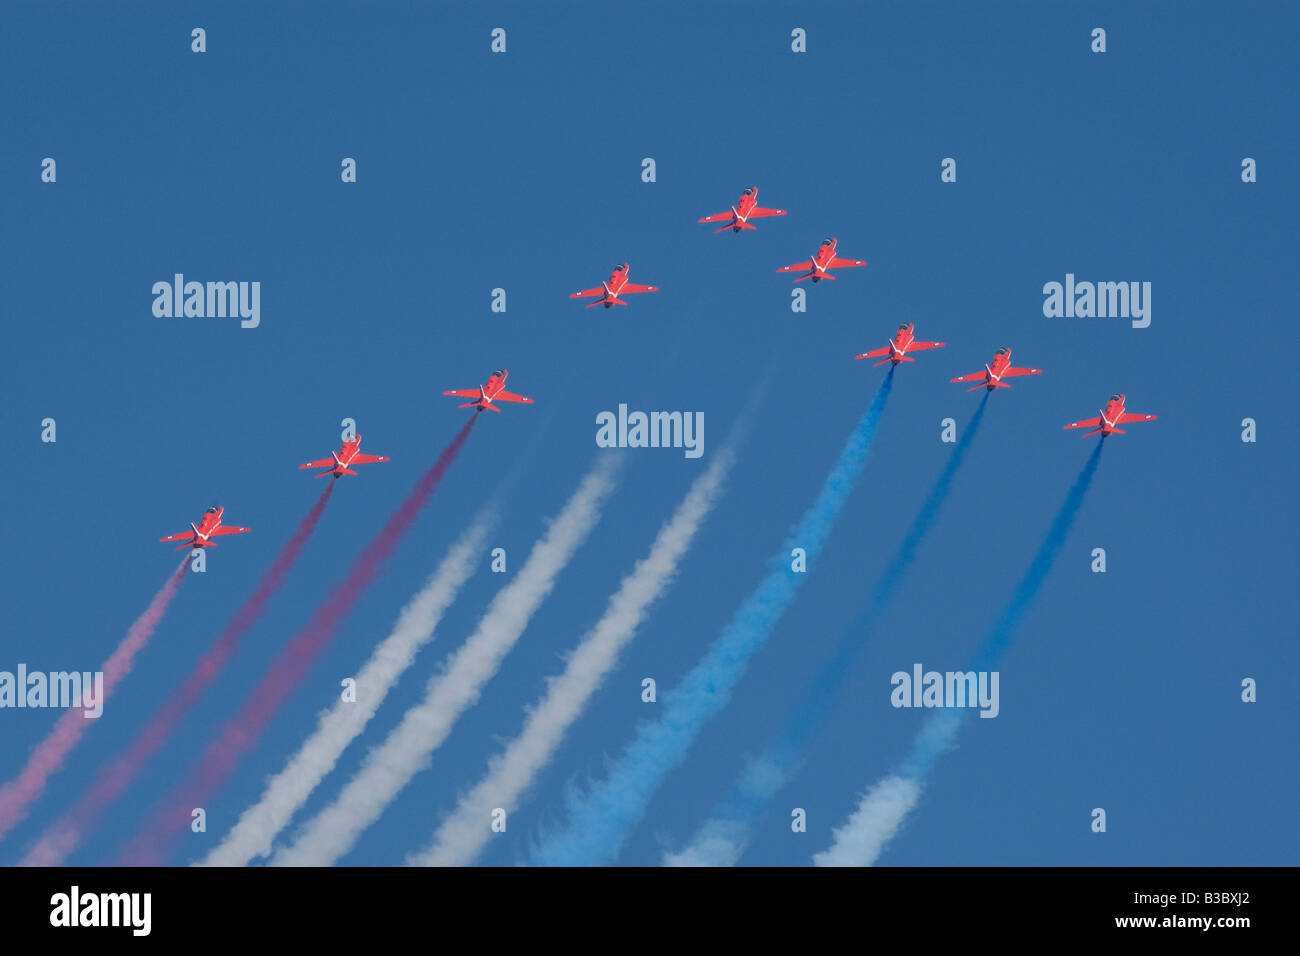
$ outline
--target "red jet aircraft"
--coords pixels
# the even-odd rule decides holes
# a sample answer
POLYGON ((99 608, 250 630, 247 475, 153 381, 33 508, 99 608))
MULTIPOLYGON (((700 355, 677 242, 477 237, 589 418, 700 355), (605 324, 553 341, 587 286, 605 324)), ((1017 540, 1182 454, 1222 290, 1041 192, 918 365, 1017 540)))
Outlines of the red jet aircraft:
POLYGON ((1086 433, 1083 438, 1100 433, 1105 437, 1114 433, 1127 434, 1124 430, 1116 426, 1135 422, 1155 420, 1158 416, 1146 414, 1132 413, 1125 412, 1125 395, 1121 393, 1111 396, 1099 418, 1088 419, 1063 426, 1067 429, 1088 427, 1096 430, 1086 433))
POLYGON ((877 367, 891 361, 895 367, 903 361, 912 362, 916 361, 907 355, 907 351, 916 351, 946 346, 944 342, 926 342, 918 341, 913 338, 914 325, 910 323, 900 325, 892 340, 884 347, 857 355, 855 359, 886 357, 872 366, 877 367))
POLYGON ((657 286, 630 284, 627 280, 629 264, 625 263, 613 268, 610 279, 599 287, 573 293, 568 297, 575 298, 601 296, 598 301, 588 304, 586 309, 603 304, 607 309, 614 304, 628 306, 618 295, 659 291, 657 286))
POLYGON ((299 469, 328 467, 329 470, 318 473, 314 477, 321 478, 331 474, 335 479, 342 475, 357 475, 349 466, 390 461, 388 457, 358 453, 362 437, 358 435, 355 439, 344 441, 339 453, 332 453, 332 459, 323 459, 300 464, 299 469))
POLYGON ((212 506, 206 510, 199 525, 190 524, 192 531, 181 532, 159 539, 160 542, 166 542, 190 539, 173 550, 180 550, 184 548, 201 548, 215 546, 209 539, 216 536, 249 532, 251 529, 243 527, 225 526, 221 525, 221 518, 225 509, 219 506, 212 506))
POLYGON ((727 222, 720 228, 715 230, 715 234, 725 231, 729 228, 738 233, 745 229, 757 229, 747 220, 754 218, 785 215, 785 210, 757 207, 758 187, 750 187, 745 189, 738 201, 729 211, 716 214, 699 219, 698 223, 727 222))
POLYGON ((525 403, 533 403, 533 399, 505 391, 504 387, 508 374, 507 370, 495 370, 486 383, 475 390, 455 390, 445 391, 443 395, 478 399, 457 407, 462 408, 475 407, 481 410, 486 408, 498 412, 502 411, 491 403, 495 401, 507 401, 525 403))
POLYGON ((1001 381, 1001 378, 1025 375, 1042 374, 1042 369, 1018 368, 1010 365, 1011 348, 1004 347, 997 349, 991 365, 986 365, 984 371, 970 373, 950 380, 953 383, 976 381, 980 383, 967 390, 974 391, 980 388, 987 388, 990 392, 1000 387, 1005 388, 1011 387, 1009 383, 1001 381))
POLYGON ((795 279, 794 283, 810 277, 815 283, 823 279, 836 279, 828 270, 835 268, 866 266, 866 261, 841 258, 835 256, 837 238, 827 238, 822 241, 813 259, 779 268, 777 272, 789 272, 810 269, 807 273, 795 279))

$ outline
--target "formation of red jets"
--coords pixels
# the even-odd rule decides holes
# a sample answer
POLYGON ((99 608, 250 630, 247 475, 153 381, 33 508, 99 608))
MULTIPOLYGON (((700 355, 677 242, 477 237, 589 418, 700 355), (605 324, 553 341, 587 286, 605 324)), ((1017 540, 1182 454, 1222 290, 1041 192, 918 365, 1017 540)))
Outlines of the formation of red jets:
MULTIPOLYGON (((977 382, 968 391, 983 389, 991 392, 997 389, 1012 387, 1003 378, 1042 374, 1042 369, 1011 366, 1011 349, 1005 346, 997 349, 991 362, 985 365, 984 369, 950 379, 951 383, 977 382)), ((883 358, 872 367, 891 363, 896 366, 903 362, 915 362, 907 353, 946 346, 943 342, 918 341, 914 337, 914 327, 912 323, 900 325, 892 340, 883 347, 856 355, 854 359, 883 358)), ((1134 422, 1156 420, 1156 415, 1125 412, 1125 394, 1113 394, 1098 418, 1088 419, 1065 425, 1065 429, 1087 427, 1095 429, 1083 437, 1100 434, 1104 437, 1117 432, 1121 434, 1127 433, 1117 426, 1134 422)))
MULTIPOLYGON (((749 220, 788 214, 785 210, 758 206, 758 187, 748 187, 729 210, 700 218, 698 223, 723 223, 714 233, 758 228, 749 220)), ((976 382, 969 390, 1011 388, 1005 378, 1042 374, 1042 369, 1011 366, 1011 349, 1005 346, 997 349, 992 359, 983 369, 951 379, 952 383, 976 382)), ((866 261, 837 257, 837 238, 825 238, 810 259, 781 267, 776 272, 802 272, 793 281, 835 279, 830 270, 867 265, 866 261)), ((533 403, 533 399, 505 390, 508 370, 498 369, 478 389, 447 390, 443 394, 472 400, 457 407, 501 412, 494 402, 533 403)), ((599 286, 572 293, 569 298, 597 298, 585 307, 628 305, 620 296, 658 291, 658 287, 628 282, 629 264, 625 262, 613 268, 610 278, 599 286)), ((1092 428, 1083 436, 1125 434, 1120 425, 1156 419, 1155 415, 1126 412, 1124 393, 1112 394, 1100 416, 1065 425, 1065 429, 1092 428)), ((913 323, 902 324, 885 346, 855 355, 855 359, 882 358, 872 366, 916 361, 909 353, 945 347, 945 343, 915 340, 913 323)), ((185 541, 175 549, 215 547, 212 537, 249 532, 249 528, 221 525, 222 506, 209 507, 198 525, 191 523, 191 530, 160 538, 160 542, 185 541)), ((360 453, 361 435, 343 443, 340 450, 329 458, 300 464, 299 469, 324 468, 315 477, 357 475, 352 466, 389 461, 388 457, 360 453)))
MULTIPOLYGON (((318 468, 327 469, 316 474, 316 478, 331 476, 334 480, 343 475, 357 475, 352 466, 390 461, 387 456, 360 453, 361 435, 353 439, 344 441, 340 450, 332 453, 330 458, 306 462, 298 466, 300 470, 318 468)), ((180 532, 160 539, 160 542, 185 541, 174 550, 186 548, 203 548, 216 546, 211 537, 250 532, 250 528, 221 525, 221 520, 224 510, 221 506, 212 506, 207 509, 198 525, 191 523, 191 531, 180 532)), ((502 401, 532 403, 533 399, 506 391, 504 385, 509 373, 506 369, 498 369, 478 389, 446 390, 445 395, 476 399, 458 407, 463 408, 474 407, 478 411, 485 409, 501 412, 494 402, 502 401)))
MULTIPOLYGON (((750 219, 787 215, 787 210, 757 206, 758 187, 747 187, 729 210, 700 218, 699 223, 724 223, 715 233, 729 230, 738 233, 746 229, 757 229, 750 219)), ((810 279, 815 283, 825 279, 836 279, 829 270, 867 265, 864 260, 836 257, 837 238, 823 239, 816 252, 810 259, 779 268, 778 272, 804 272, 794 282, 810 279)), ((585 308, 602 305, 607 309, 614 305, 629 305, 620 297, 624 295, 659 291, 657 286, 635 284, 628 281, 628 262, 613 268, 610 278, 600 286, 571 293, 569 298, 583 298, 598 297, 585 308)))

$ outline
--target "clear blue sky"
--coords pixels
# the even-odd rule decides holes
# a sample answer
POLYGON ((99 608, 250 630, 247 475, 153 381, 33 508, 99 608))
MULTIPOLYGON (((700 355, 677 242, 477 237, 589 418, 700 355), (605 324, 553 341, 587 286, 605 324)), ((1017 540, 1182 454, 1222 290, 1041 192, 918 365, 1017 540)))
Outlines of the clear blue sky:
MULTIPOLYGON (((393 458, 341 482, 313 541, 237 659, 72 862, 102 862, 184 770, 462 422, 444 389, 472 387, 500 365, 536 404, 482 420, 432 505, 209 813, 209 837, 172 861, 185 863, 217 839, 295 749, 485 497, 516 471, 495 539, 516 567, 593 459, 596 412, 618 408, 704 411, 706 457, 638 450, 603 519, 480 701, 346 863, 393 864, 426 840, 531 703, 713 453, 760 381, 771 375, 730 486, 666 596, 482 863, 517 863, 538 834, 563 822, 563 788, 599 775, 653 708, 638 698, 643 676, 669 689, 717 634, 810 501, 884 372, 851 356, 881 344, 902 320, 949 345, 901 368, 868 467, 815 571, 725 710, 656 798, 619 862, 650 865, 687 838, 751 753, 764 744, 859 608, 952 448, 938 441, 943 417, 964 424, 979 399, 947 379, 980 367, 1001 344, 1044 372, 996 395, 946 508, 802 772, 773 807, 744 863, 805 865, 868 785, 901 759, 924 713, 889 707, 891 672, 961 667, 1009 595, 1092 444, 1060 426, 1093 414, 1113 391, 1160 419, 1112 439, 1070 541, 1002 666, 1000 717, 970 728, 884 864, 1292 864, 1297 861, 1296 364, 1296 6, 1280 4, 670 4, 653 11, 615 4, 17 4, 0 12, 4 385, 4 669, 96 669, 172 568, 176 555, 158 541, 218 502, 253 534, 222 540, 203 576, 191 575, 135 671, 29 819, 0 846, 7 864, 135 733, 247 595, 321 487, 294 466, 336 448, 341 418, 356 418, 367 450, 393 458), (262 323, 153 318, 151 286, 178 271, 195 280, 260 280, 262 323), (1153 323, 1043 317, 1041 286, 1065 277, 1153 283, 1153 323), (789 277, 774 274, 831 235, 868 266, 808 289, 808 312, 791 313, 789 277), (660 291, 608 312, 567 299, 623 261, 660 291), (694 223, 757 183, 763 203, 791 211, 739 236, 694 223), (789 809, 809 811, 809 833, 790 833, 789 809), (1105 837, 1087 829, 1095 806, 1110 814, 1105 837), (1239 702, 1242 678, 1258 680, 1259 703, 1239 702), (940 160, 957 158, 958 183, 939 182, 940 160), (1088 571, 1093 547, 1107 549, 1109 573, 1088 571), (495 26, 508 29, 508 53, 488 52, 495 26), (358 183, 340 183, 341 158, 357 159, 358 183), (1108 30, 1108 53, 1089 52, 1094 26, 1108 30), (40 443, 42 418, 57 419, 58 443, 40 443), (208 53, 189 52, 194 26, 206 28, 208 53), (1242 418, 1258 420, 1258 443, 1240 441, 1242 418), (39 182, 45 156, 57 159, 57 184, 39 182), (808 53, 790 52, 792 28, 807 30, 808 53), (1239 180, 1245 156, 1258 160, 1258 183, 1239 180), (641 158, 657 160, 657 183, 641 182, 641 158), (509 294, 506 314, 489 311, 496 286, 509 294)), ((361 742, 378 743, 505 581, 483 566, 361 742)), ((51 712, 0 711, 0 763, 6 780, 53 724, 51 712)), ((355 745, 308 809, 329 800, 366 750, 355 745)))

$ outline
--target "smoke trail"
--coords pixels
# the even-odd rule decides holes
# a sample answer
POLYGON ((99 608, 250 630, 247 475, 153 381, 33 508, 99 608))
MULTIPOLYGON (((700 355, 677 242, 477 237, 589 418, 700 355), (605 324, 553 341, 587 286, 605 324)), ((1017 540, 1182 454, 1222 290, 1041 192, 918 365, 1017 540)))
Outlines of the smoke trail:
POLYGON ((620 652, 631 641, 652 603, 670 586, 678 564, 717 499, 735 457, 729 448, 717 456, 706 472, 697 478, 671 518, 661 527, 647 555, 633 569, 610 600, 603 616, 577 645, 560 677, 548 678, 545 697, 527 713, 523 730, 490 764, 488 773, 459 803, 437 831, 432 844, 424 853, 407 858, 410 864, 435 866, 464 865, 474 861, 489 836, 488 822, 494 806, 512 808, 557 747, 567 731, 616 662, 620 652))
POLYGON ((129 750, 101 772, 75 805, 58 818, 27 853, 19 865, 58 866, 78 845, 83 835, 96 825, 103 813, 126 789, 142 767, 160 748, 234 653, 244 635, 260 618, 268 601, 277 592, 317 525, 335 486, 332 480, 307 514, 252 593, 182 682, 134 740, 129 750))
POLYGON ((245 866, 255 857, 269 855, 273 837, 282 830, 332 768, 346 748, 361 733, 403 673, 411 666, 418 651, 432 639, 437 625, 463 585, 474 572, 485 541, 495 523, 494 517, 483 513, 457 541, 421 589, 402 610, 391 634, 376 647, 356 678, 357 697, 354 702, 337 701, 331 710, 322 712, 316 729, 281 771, 272 777, 258 802, 246 809, 225 839, 202 861, 202 865, 245 866))
POLYGON ((878 422, 889 397, 894 372, 891 368, 824 482, 817 499, 769 563, 769 569, 756 590, 743 603, 703 657, 666 699, 661 719, 641 725, 635 738, 613 765, 608 777, 585 793, 568 795, 569 826, 545 838, 532 854, 532 862, 544 865, 592 865, 610 862, 616 856, 629 831, 640 821, 653 794, 682 759, 704 726, 726 706, 752 655, 762 647, 771 631, 796 594, 805 574, 793 572, 788 564, 792 548, 803 548, 808 555, 817 557, 866 462, 878 422))
MULTIPOLYGON (((62 714, 53 730, 37 746, 18 776, 0 788, 0 839, 26 816, 30 805, 40 796, 50 776, 55 773, 92 723, 82 708, 69 708, 62 714)), ((182 580, 190 559, 189 552, 152 599, 146 609, 129 628, 126 635, 100 669, 103 673, 102 704, 120 681, 131 672, 136 654, 147 644, 165 613, 182 580)))
POLYGON ((121 862, 133 865, 157 865, 164 859, 173 841, 188 825, 192 808, 202 806, 227 781, 243 754, 255 745, 263 730, 306 673, 311 663, 334 635, 340 623, 379 572, 433 493, 465 442, 477 417, 477 412, 465 424, 429 470, 419 480, 410 494, 354 562, 345 579, 319 606, 306 626, 293 638, 257 684, 239 712, 228 721, 192 767, 186 779, 156 806, 135 838, 124 850, 121 862))
MULTIPOLYGON (((850 866, 871 865, 900 828, 909 810, 917 803, 924 784, 939 757, 954 745, 961 722, 960 711, 938 710, 925 721, 899 771, 882 779, 862 796, 859 806, 842 827, 835 829, 833 846, 813 857, 817 866, 850 866)), ((1099 441, 1056 515, 1045 538, 1007 605, 979 646, 969 670, 991 670, 1013 638, 1017 626, 1037 596, 1070 532, 1099 464, 1103 443, 1099 441)))
POLYGON ((904 574, 910 569, 918 550, 950 494, 952 483, 980 426, 990 393, 986 392, 947 463, 906 532, 901 545, 872 590, 869 601, 841 637, 830 659, 821 667, 781 731, 758 756, 749 761, 739 777, 681 852, 664 854, 664 866, 730 866, 739 861, 759 816, 800 767, 810 741, 814 739, 836 702, 864 647, 872 625, 888 607, 904 574))
POLYGON ((621 456, 602 455, 534 548, 516 578, 496 595, 471 637, 428 682, 424 699, 408 711, 383 743, 369 750, 361 767, 333 802, 302 827, 293 846, 278 851, 271 861, 272 865, 329 865, 347 853, 417 772, 429 763, 430 755, 446 738, 459 715, 477 701, 482 688, 525 629, 533 613, 553 588, 557 577, 598 520, 602 504, 612 490, 621 456))

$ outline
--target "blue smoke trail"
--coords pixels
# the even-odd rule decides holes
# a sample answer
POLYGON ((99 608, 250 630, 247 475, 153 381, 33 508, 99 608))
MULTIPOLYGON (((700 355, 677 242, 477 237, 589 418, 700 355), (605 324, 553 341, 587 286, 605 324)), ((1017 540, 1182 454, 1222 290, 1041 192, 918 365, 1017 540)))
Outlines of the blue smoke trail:
POLYGON ((790 551, 797 546, 816 559, 866 462, 874 434, 892 388, 892 367, 845 445, 815 501, 770 563, 766 575, 693 669, 665 699, 663 716, 640 726, 636 737, 613 765, 607 778, 583 794, 571 793, 568 797, 569 827, 544 838, 531 855, 533 864, 566 866, 597 865, 613 861, 631 829, 642 819, 649 801, 668 774, 679 764, 703 727, 726 706, 752 655, 759 650, 807 575, 790 570, 790 551))
POLYGON ((666 863, 684 865, 733 865, 740 856, 761 813, 798 770, 808 746, 828 716, 864 648, 872 626, 891 601, 904 574, 911 568, 918 550, 950 494, 952 483, 979 429, 990 393, 986 391, 963 435, 906 532, 903 541, 872 590, 868 602, 841 637, 831 658, 823 665, 780 732, 757 757, 750 760, 683 853, 666 855, 666 863))
MULTIPOLYGON (((1042 544, 1001 615, 976 651, 972 664, 967 670, 992 670, 1008 646, 1018 625, 1038 594, 1070 532, 1099 464, 1104 441, 1099 441, 1055 517, 1042 544)), ((937 721, 933 733, 922 732, 902 768, 901 775, 918 778, 928 774, 936 757, 946 749, 960 721, 937 721), (951 727, 951 733, 939 732, 945 727, 951 727)))
MULTIPOLYGON (((869 865, 901 826, 906 813, 917 801, 921 787, 941 755, 953 747, 961 722, 961 711, 941 709, 926 719, 897 773, 880 782, 863 796, 858 809, 846 825, 836 830, 834 845, 814 858, 817 863, 827 865, 869 865)), ((1069 534, 1098 467, 1104 442, 1099 441, 1063 502, 1030 565, 999 617, 978 647, 968 671, 992 670, 1010 643, 1018 625, 1037 596, 1069 534)))

